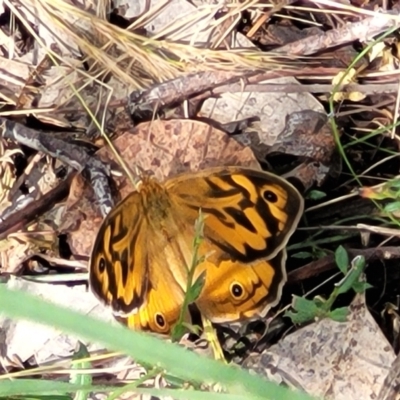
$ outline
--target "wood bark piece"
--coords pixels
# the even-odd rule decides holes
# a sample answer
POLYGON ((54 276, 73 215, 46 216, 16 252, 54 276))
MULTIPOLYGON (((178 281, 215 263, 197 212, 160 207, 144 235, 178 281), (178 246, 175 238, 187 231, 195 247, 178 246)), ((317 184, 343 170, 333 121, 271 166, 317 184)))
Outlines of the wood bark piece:
POLYGON ((88 155, 80 146, 68 143, 49 134, 25 127, 24 125, 0 117, 0 131, 3 137, 14 140, 31 148, 56 158, 86 176, 94 189, 103 215, 107 214, 114 204, 110 193, 108 189, 108 179, 109 171, 106 165, 96 158, 88 155))

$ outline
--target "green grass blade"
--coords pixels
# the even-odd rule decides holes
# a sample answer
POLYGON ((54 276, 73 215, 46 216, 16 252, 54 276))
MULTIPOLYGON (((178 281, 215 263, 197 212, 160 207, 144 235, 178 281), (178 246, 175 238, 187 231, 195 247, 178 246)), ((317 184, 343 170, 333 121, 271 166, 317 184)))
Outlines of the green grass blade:
MULTIPOLYGON (((0 297, 1 311, 9 316, 31 320, 56 327, 62 330, 103 344, 111 349, 121 351, 131 356, 138 361, 165 369, 170 373, 192 382, 205 383, 211 384, 217 382, 223 385, 229 392, 237 395, 242 394, 249 399, 310 400, 310 396, 300 392, 295 392, 276 385, 237 367, 224 365, 217 361, 202 357, 175 344, 166 342, 144 333, 131 331, 122 326, 112 326, 108 323, 94 319, 44 301, 27 293, 10 290, 0 284, 0 297)), ((190 398, 190 390, 185 394, 190 398)))

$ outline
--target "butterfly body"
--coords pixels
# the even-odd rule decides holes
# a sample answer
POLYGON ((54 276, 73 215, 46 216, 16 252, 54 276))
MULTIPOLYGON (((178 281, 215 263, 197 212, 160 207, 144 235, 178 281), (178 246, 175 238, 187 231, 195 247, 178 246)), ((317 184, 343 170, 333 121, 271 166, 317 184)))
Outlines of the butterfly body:
POLYGON ((284 249, 290 235, 296 227, 303 208, 303 200, 294 187, 281 178, 269 173, 239 167, 211 168, 197 173, 184 174, 161 183, 145 176, 138 189, 119 203, 104 220, 95 242, 90 263, 90 285, 96 296, 112 307, 114 313, 130 327, 167 334, 178 318, 186 289, 188 270, 192 262, 196 220, 200 209, 204 217, 204 236, 199 249, 201 260, 195 271, 195 278, 205 272, 205 283, 196 304, 200 311, 213 322, 222 323, 262 315, 279 300, 282 287, 286 279, 285 267, 286 253, 284 249))

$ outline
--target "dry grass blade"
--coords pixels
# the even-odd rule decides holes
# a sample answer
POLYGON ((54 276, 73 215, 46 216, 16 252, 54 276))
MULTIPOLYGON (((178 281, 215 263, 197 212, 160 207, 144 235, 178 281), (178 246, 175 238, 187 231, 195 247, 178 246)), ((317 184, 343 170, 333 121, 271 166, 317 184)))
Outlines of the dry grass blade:
POLYGON ((343 11, 351 12, 357 15, 366 15, 374 17, 379 17, 392 20, 398 22, 400 21, 400 16, 392 13, 392 14, 381 13, 371 10, 364 8, 357 7, 339 2, 330 0, 313 0, 317 5, 321 5, 323 8, 327 6, 338 10, 343 11))
MULTIPOLYGON (((232 71, 236 70, 240 72, 244 70, 257 68, 263 70, 267 69, 283 68, 282 61, 275 59, 272 53, 267 55, 257 51, 231 51, 211 50, 174 42, 184 34, 187 38, 193 33, 190 28, 194 26, 201 29, 214 29, 210 21, 210 8, 205 8, 197 13, 192 14, 196 17, 186 16, 159 33, 155 38, 163 36, 164 40, 145 37, 117 27, 94 15, 62 0, 51 1, 47 0, 41 0, 34 3, 30 0, 23 0, 20 9, 25 16, 20 19, 29 30, 28 20, 39 20, 39 25, 46 27, 57 26, 60 35, 52 35, 61 49, 68 49, 73 53, 80 49, 93 69, 97 64, 98 78, 110 74, 135 88, 140 89, 154 82, 158 82, 173 78, 184 72, 196 71, 200 62, 202 70, 226 69, 232 71), (60 37, 68 37, 67 43, 60 37), (199 27, 195 25, 203 21, 199 27)), ((162 7, 155 10, 150 10, 139 19, 141 23, 148 23, 157 16, 162 7)), ((228 16, 238 13, 243 9, 244 5, 229 11, 228 16)), ((12 4, 6 1, 10 8, 15 10, 12 4)), ((254 1, 245 3, 249 7, 254 1)), ((138 22, 131 26, 139 26, 138 22)), ((218 10, 215 6, 214 13, 218 10)))

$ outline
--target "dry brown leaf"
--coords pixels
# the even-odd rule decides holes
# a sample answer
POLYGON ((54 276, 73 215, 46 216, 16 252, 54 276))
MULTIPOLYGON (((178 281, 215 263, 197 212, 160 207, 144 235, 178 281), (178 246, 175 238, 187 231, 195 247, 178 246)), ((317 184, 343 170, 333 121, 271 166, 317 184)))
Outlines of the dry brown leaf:
POLYGON ((9 194, 17 178, 16 173, 16 169, 14 165, 14 156, 19 153, 19 154, 23 154, 19 147, 13 148, 8 148, 9 146, 7 143, 0 139, 0 217, 3 213, 12 203, 9 198, 9 194))
POLYGON ((310 188, 316 181, 318 185, 322 184, 331 169, 333 156, 336 149, 336 145, 330 122, 324 113, 317 112, 310 110, 304 110, 304 111, 293 113, 287 116, 285 128, 281 133, 276 144, 268 148, 259 143, 255 142, 252 144, 258 148, 257 157, 262 158, 264 154, 281 153, 293 155, 300 157, 303 161, 302 165, 291 171, 286 177, 291 176, 295 177, 300 180, 305 188, 310 188))
POLYGON ((96 234, 103 219, 98 209, 95 205, 95 197, 92 189, 87 183, 81 175, 76 175, 72 182, 64 213, 63 221, 59 228, 59 232, 69 234, 69 243, 74 254, 80 256, 89 256, 92 245, 96 234))
POLYGON ((37 249, 32 246, 28 243, 21 243, 15 239, 7 239, 0 240, 0 264, 1 266, 0 273, 5 273, 16 274, 20 271, 22 263, 28 259, 34 254, 37 249))
POLYGON ((325 319, 307 326, 286 337, 263 353, 251 355, 245 362, 246 367, 279 383, 283 381, 288 384, 304 390, 309 394, 328 400, 369 399, 376 399, 384 380, 395 357, 394 351, 366 307, 364 294, 357 294, 350 307, 350 311, 347 323, 339 323, 329 319, 325 319))
MULTIPOLYGON (((69 357, 78 339, 69 335, 64 334, 53 328, 45 326, 41 324, 28 321, 18 320, 14 320, 4 317, 0 317, 0 327, 2 327, 0 342, 1 356, 5 365, 9 364, 5 358, 12 359, 15 354, 24 362, 31 357, 34 356, 39 365, 47 361, 51 358, 69 357)), ((14 290, 23 290, 41 298, 63 306, 68 305, 69 308, 87 315, 91 315, 111 323, 116 323, 109 312, 92 296, 89 295, 84 287, 80 287, 72 288, 64 286, 30 282, 20 278, 12 277, 7 284, 8 288, 14 290)), ((88 347, 92 350, 101 348, 99 346, 91 344, 88 347)), ((86 340, 81 342, 88 344, 86 340)))
MULTIPOLYGON (((133 131, 127 132, 114 141, 115 146, 132 170, 136 162, 142 169, 153 172, 159 181, 185 171, 195 171, 214 166, 233 165, 240 165, 260 169, 259 164, 251 150, 244 147, 225 133, 202 122, 187 120, 172 120, 170 121, 154 121, 138 125, 133 131)), ((69 233, 69 243, 73 253, 81 256, 90 254, 92 244, 102 219, 95 206, 95 199, 91 188, 82 186, 82 181, 75 181, 71 197, 68 201, 65 219, 67 222, 61 227, 61 231, 69 233)), ((134 189, 126 178, 121 178, 119 184, 120 197, 123 198, 134 189)), ((97 154, 103 161, 115 163, 113 155, 108 148, 103 148, 97 154)))
MULTIPOLYGON (((34 222, 29 224, 21 231, 12 233, 8 235, 7 239, 0 241, 0 260, 1 272, 16 274, 20 271, 22 263, 41 251, 45 250, 49 251, 48 255, 54 254, 57 250, 58 239, 55 236, 54 226, 58 227, 57 220, 57 212, 60 206, 57 206, 48 211, 34 222)), ((3 194, 8 198, 2 201, 2 205, 7 205, 6 209, 0 209, 2 219, 12 218, 13 213, 21 209, 26 205, 35 201, 48 192, 58 184, 58 179, 51 160, 47 160, 40 152, 29 159, 23 174, 14 179, 12 187, 3 194), (28 190, 28 196, 21 192, 21 187, 22 183, 24 188, 28 190)), ((5 172, 11 173, 6 168, 5 172)), ((7 179, 7 174, 2 176, 7 179)))
MULTIPOLYGON (((235 93, 223 93, 217 98, 210 98, 205 101, 201 109, 201 115, 207 118, 211 118, 222 124, 238 120, 249 118, 258 117, 261 123, 249 127, 245 133, 237 135, 236 138, 243 143, 253 145, 253 141, 248 135, 257 135, 258 139, 257 142, 267 146, 271 146, 280 141, 280 133, 284 131, 286 118, 293 113, 306 110, 310 110, 324 112, 323 106, 309 93, 290 93, 250 92, 242 91, 235 93)), ((236 40, 235 47, 248 48, 248 49, 255 48, 251 41, 241 34, 236 34, 236 40)), ((296 79, 292 77, 283 77, 281 78, 268 80, 267 83, 284 84, 291 85, 296 84, 300 85, 296 79)), ((254 151, 258 151, 256 147, 253 147, 254 151)))

